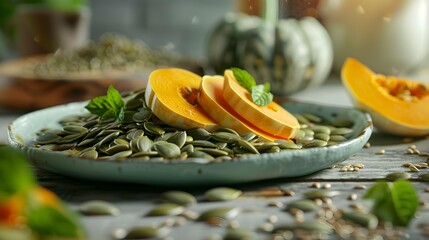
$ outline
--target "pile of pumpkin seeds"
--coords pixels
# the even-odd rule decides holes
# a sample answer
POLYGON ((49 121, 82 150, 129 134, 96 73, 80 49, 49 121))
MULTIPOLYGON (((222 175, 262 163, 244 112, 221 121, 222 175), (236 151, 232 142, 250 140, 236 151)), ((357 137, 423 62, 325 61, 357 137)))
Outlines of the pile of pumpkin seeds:
POLYGON ((157 50, 149 48, 143 41, 132 40, 120 35, 114 34, 104 34, 96 41, 92 41, 84 47, 78 50, 60 50, 50 55, 42 62, 38 62, 31 65, 27 70, 34 73, 41 74, 52 74, 76 72, 100 71, 113 69, 120 70, 135 71, 144 68, 152 68, 158 66, 176 65, 185 61, 183 57, 171 51, 161 49, 157 50))
POLYGON ((178 161, 191 160, 202 162, 224 161, 233 160, 246 155, 298 150, 305 148, 325 147, 347 140, 346 136, 352 132, 352 128, 344 127, 344 122, 337 126, 327 123, 321 118, 312 114, 297 114, 296 116, 301 124, 301 128, 298 132, 294 140, 286 140, 280 139, 272 142, 262 141, 256 134, 248 133, 240 135, 232 129, 226 128, 220 128, 213 132, 209 132, 201 128, 182 130, 169 126, 156 117, 146 105, 144 98, 145 89, 124 94, 123 98, 125 102, 125 118, 121 123, 113 119, 106 119, 102 120, 94 114, 75 115, 67 116, 60 120, 61 129, 41 129, 37 134, 34 146, 42 149, 62 152, 71 155, 89 159, 108 160, 120 160, 128 158, 157 161, 170 160, 178 161))

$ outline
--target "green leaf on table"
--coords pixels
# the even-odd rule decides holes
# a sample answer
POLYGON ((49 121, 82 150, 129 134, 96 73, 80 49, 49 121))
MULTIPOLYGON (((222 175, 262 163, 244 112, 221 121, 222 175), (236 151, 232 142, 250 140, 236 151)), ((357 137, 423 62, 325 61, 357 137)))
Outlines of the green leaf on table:
POLYGON ((124 118, 124 107, 125 105, 121 95, 119 93, 113 86, 109 86, 106 96, 100 96, 93 99, 84 107, 95 115, 99 116, 102 120, 110 118, 114 118, 120 122, 122 122, 124 118))
POLYGON ((267 83, 264 85, 258 85, 253 87, 251 93, 252 101, 256 104, 260 106, 267 106, 273 99, 273 95, 268 91, 266 91, 267 89, 269 90, 269 83, 267 88, 267 83))
POLYGON ((48 236, 65 237, 71 237, 79 239, 84 237, 84 232, 82 227, 76 217, 71 211, 66 208, 57 209, 50 206, 42 205, 37 205, 29 207, 26 213, 27 225, 34 231, 39 235, 46 237, 48 236))
POLYGON ((407 226, 414 216, 419 206, 419 202, 417 193, 413 186, 409 181, 401 179, 396 181, 393 183, 383 182, 379 182, 373 185, 367 192, 363 198, 374 200, 373 201, 372 213, 376 215, 380 220, 391 223, 395 226, 407 226))
POLYGON ((256 82, 252 76, 246 71, 239 68, 231 68, 232 71, 238 83, 244 88, 250 92, 252 92, 252 88, 256 85, 256 82))
POLYGON ((26 160, 25 156, 16 150, 9 146, 1 146, 0 149, 0 202, 4 200, 17 193, 21 193, 26 191, 36 185, 36 182, 32 172, 26 160))

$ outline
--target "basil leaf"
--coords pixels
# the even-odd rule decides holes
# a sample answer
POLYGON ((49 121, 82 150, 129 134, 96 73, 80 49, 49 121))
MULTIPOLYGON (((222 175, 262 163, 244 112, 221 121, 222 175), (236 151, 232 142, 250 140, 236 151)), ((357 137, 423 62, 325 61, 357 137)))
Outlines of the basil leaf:
POLYGON ((419 199, 417 194, 412 184, 405 180, 398 180, 393 183, 391 190, 392 196, 392 200, 395 210, 397 217, 397 224, 394 225, 403 226, 407 226, 408 224, 414 216, 418 208, 419 204, 419 199))
POLYGON ((77 220, 76 216, 68 210, 59 209, 44 205, 38 205, 29 208, 26 214, 27 225, 34 231, 39 234, 45 237, 50 236, 62 237, 66 237, 83 238, 84 234, 82 228, 77 220))
POLYGON ((265 89, 266 89, 265 85, 258 85, 253 87, 251 93, 252 101, 256 104, 263 107, 264 106, 266 106, 273 100, 273 96, 270 92, 266 92, 265 89))
POLYGON ((35 186, 36 182, 32 172, 31 171, 24 155, 19 152, 11 147, 7 146, 1 146, 0 149, 0 202, 4 200, 17 193, 24 192, 35 186))
POLYGON ((124 118, 124 102, 121 96, 117 90, 113 86, 109 86, 106 96, 100 96, 93 99, 84 107, 95 115, 100 116, 102 120, 114 117, 116 119, 120 122, 122 122, 124 118))
POLYGON ((246 71, 239 68, 231 68, 232 71, 238 83, 244 88, 250 92, 252 92, 252 88, 256 85, 256 82, 252 76, 246 71))

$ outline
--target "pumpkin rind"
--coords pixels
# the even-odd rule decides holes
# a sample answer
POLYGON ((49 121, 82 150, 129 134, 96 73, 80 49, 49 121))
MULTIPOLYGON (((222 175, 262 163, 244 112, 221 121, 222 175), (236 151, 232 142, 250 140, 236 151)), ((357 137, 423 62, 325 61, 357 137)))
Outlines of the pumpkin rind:
POLYGON ((263 131, 269 133, 273 136, 286 139, 293 138, 300 127, 299 123, 295 117, 282 107, 273 101, 268 105, 264 107, 259 106, 252 102, 249 92, 241 86, 239 84, 236 80, 232 71, 230 70, 226 70, 224 76, 224 88, 223 97, 228 104, 241 116, 249 121, 263 131))
POLYGON ((150 74, 145 94, 146 104, 158 118, 167 124, 182 129, 186 129, 198 127, 211 131, 216 129, 217 125, 198 105, 194 105, 188 102, 183 96, 181 91, 185 88, 199 89, 201 82, 201 77, 189 71, 175 68, 171 68, 169 69, 159 69, 154 71, 150 74))
MULTIPOLYGON (((377 83, 377 78, 384 78, 385 76, 376 74, 357 60, 352 58, 348 58, 343 65, 341 74, 343 82, 351 95, 356 107, 366 111, 370 113, 376 127, 385 132, 403 136, 421 136, 429 134, 429 95, 426 95, 415 101, 405 101, 389 94, 388 90, 377 83)), ((396 79, 399 81, 413 83, 413 80, 403 79, 396 79)), ((389 79, 394 77, 385 77, 389 79)))

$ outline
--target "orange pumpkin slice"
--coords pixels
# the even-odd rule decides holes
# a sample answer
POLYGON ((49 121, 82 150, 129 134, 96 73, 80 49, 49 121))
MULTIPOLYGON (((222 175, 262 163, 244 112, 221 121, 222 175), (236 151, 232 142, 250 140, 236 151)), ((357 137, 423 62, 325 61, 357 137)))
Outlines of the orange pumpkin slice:
POLYGON ((147 105, 158 118, 167 124, 182 129, 186 129, 199 127, 211 131, 217 128, 217 124, 208 116, 206 114, 197 103, 197 95, 201 82, 201 77, 189 71, 175 68, 170 68, 168 69, 159 69, 154 71, 150 74, 145 94, 145 100, 147 105))
POLYGON ((202 80, 199 97, 198 98, 199 105, 203 108, 203 110, 209 114, 220 126, 233 129, 241 134, 252 132, 260 136, 263 140, 268 141, 273 141, 277 138, 267 133, 262 131, 253 125, 248 121, 236 113, 232 107, 227 104, 223 97, 223 92, 224 76, 204 76, 202 80))
POLYGON ((346 87, 351 95, 356 107, 370 113, 375 126, 382 131, 403 136, 420 136, 429 134, 429 86, 415 81, 377 74, 355 59, 350 58, 345 61, 341 72, 343 83, 346 87))
POLYGON ((278 138, 282 138, 286 139, 293 138, 300 127, 300 126, 296 118, 285 109, 273 101, 269 105, 262 107, 257 105, 252 101, 250 93, 239 84, 231 70, 226 70, 224 74, 224 88, 223 97, 228 104, 230 106, 242 117, 263 131, 269 133, 278 138))

